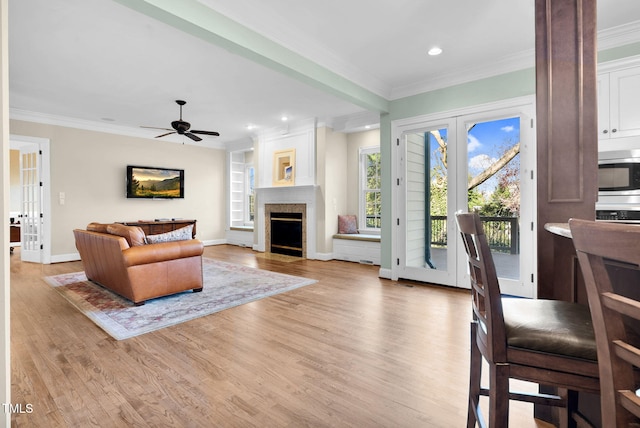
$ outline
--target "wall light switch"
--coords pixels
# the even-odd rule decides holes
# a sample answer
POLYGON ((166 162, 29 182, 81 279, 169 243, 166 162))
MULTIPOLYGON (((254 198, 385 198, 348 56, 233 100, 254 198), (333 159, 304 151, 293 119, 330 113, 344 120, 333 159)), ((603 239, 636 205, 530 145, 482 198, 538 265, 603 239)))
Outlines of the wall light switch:
POLYGON ((64 205, 65 203, 65 192, 59 192, 59 203, 60 205, 64 205))

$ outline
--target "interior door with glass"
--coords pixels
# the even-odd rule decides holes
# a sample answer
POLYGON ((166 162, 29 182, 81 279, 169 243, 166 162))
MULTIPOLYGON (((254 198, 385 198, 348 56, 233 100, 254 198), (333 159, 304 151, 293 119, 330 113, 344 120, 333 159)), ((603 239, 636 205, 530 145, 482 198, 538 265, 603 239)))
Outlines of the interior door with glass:
POLYGON ((41 165, 39 147, 37 144, 26 144, 20 147, 20 169, 21 203, 20 225, 21 231, 21 260, 40 263, 42 258, 42 244, 41 239, 43 226, 42 207, 42 189, 40 177, 40 167, 41 165))
POLYGON ((446 285, 456 286, 456 256, 457 240, 447 239, 455 235, 455 222, 451 212, 455 205, 455 192, 449 191, 455 188, 455 156, 450 157, 448 153, 448 141, 455 138, 456 132, 455 119, 425 125, 418 129, 404 131, 398 141, 399 166, 403 179, 399 180, 400 188, 398 199, 403 208, 397 220, 402 243, 399 245, 398 260, 399 277, 446 285))

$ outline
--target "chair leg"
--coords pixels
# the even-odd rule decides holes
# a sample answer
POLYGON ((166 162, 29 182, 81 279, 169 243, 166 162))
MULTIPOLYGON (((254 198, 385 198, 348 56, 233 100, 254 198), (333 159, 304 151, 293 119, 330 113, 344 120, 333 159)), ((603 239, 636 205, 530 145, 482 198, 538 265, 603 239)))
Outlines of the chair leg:
POLYGON ((501 428, 508 427, 509 413, 509 364, 490 364, 489 411, 489 428, 501 428))
POLYGON ((470 379, 469 394, 468 413, 467 428, 475 428, 476 426, 478 416, 477 413, 479 405, 481 382, 482 356, 477 345, 477 337, 476 337, 478 325, 476 321, 471 321, 470 362, 470 379))
POLYGON ((560 427, 574 428, 578 427, 577 421, 574 419, 574 415, 577 411, 578 405, 578 392, 565 389, 558 389, 558 395, 566 399, 566 408, 559 408, 560 420, 560 427))

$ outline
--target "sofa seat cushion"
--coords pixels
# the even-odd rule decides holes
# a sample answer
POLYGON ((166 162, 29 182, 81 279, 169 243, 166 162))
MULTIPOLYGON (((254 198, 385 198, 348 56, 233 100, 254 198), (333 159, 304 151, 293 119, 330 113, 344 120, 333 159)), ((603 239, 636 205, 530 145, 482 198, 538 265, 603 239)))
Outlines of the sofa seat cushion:
POLYGON ((160 234, 150 235, 146 235, 146 244, 152 244, 159 243, 176 241, 189 240, 193 239, 193 225, 189 225, 184 227, 168 232, 160 234))
POLYGON ((123 250, 122 254, 125 266, 129 267, 134 266, 188 258, 202 256, 204 248, 202 242, 196 239, 189 239, 189 240, 160 243, 134 247, 123 250))
POLYGON ((137 226, 128 226, 116 223, 107 225, 107 233, 123 237, 126 239, 130 247, 145 245, 146 243, 144 230, 137 226))

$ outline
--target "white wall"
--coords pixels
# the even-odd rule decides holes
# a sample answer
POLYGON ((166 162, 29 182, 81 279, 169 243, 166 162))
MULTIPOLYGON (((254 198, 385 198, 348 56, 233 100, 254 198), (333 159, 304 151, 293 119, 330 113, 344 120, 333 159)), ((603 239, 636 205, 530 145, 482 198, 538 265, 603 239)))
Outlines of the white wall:
POLYGON ((337 216, 346 210, 347 198, 347 171, 354 166, 348 163, 347 154, 347 134, 334 132, 329 128, 319 128, 317 142, 318 164, 318 183, 322 200, 318 205, 319 212, 322 208, 322 223, 319 223, 318 234, 318 252, 327 254, 333 251, 332 237, 337 231, 337 216))
MULTIPOLYGON (((347 188, 348 190, 346 211, 340 214, 351 214, 358 215, 359 203, 359 151, 361 148, 380 147, 380 133, 378 129, 367 131, 347 134, 348 155, 347 188)), ((358 218, 359 226, 360 228, 360 218, 358 218)))
MULTIPOLYGON (((9 249, 6 244, 9 240, 9 180, 9 144, 10 127, 9 120, 8 61, 8 0, 0 0, 0 138, 2 148, 0 154, 1 168, 0 185, 2 189, 3 199, 2 206, 4 212, 2 218, 4 226, 0 235, 0 239, 4 244, 0 253, 2 259, 0 270, 0 307, 0 352, 0 403, 11 403, 10 328, 10 274, 9 249)), ((11 427, 11 414, 3 411, 0 414, 0 427, 11 427)))
POLYGON ((185 218, 197 220, 197 238, 204 241, 224 240, 225 216, 225 154, 223 150, 211 149, 188 144, 183 145, 159 140, 145 139, 22 121, 11 121, 11 134, 50 139, 51 164, 52 220, 52 258, 77 253, 72 232, 73 228, 83 228, 91 221, 105 222, 145 220, 159 218, 185 218), (127 164, 185 169, 185 198, 178 200, 145 200, 127 199, 125 195, 125 173, 127 164), (65 192, 65 202, 62 206, 58 201, 59 192, 65 192))

